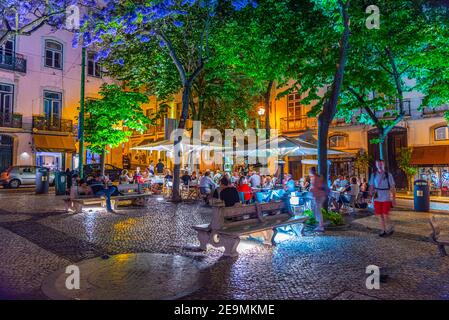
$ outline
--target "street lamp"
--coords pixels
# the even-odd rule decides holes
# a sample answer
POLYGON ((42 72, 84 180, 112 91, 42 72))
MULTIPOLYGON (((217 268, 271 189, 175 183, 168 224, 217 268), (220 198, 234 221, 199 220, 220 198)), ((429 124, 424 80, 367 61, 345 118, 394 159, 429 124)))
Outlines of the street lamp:
POLYGON ((265 114, 265 108, 263 107, 259 107, 258 114, 260 117, 264 116, 265 114))

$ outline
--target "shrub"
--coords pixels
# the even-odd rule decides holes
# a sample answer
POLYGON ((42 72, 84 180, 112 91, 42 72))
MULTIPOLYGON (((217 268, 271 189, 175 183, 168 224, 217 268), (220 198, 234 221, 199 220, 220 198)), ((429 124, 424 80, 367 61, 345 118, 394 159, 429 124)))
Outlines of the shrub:
POLYGON ((328 211, 324 209, 321 209, 323 216, 323 218, 331 223, 331 225, 337 226, 344 225, 344 220, 341 214, 337 212, 329 211, 331 210, 328 211))
POLYGON ((315 218, 314 214, 312 210, 305 210, 304 213, 304 215, 308 217, 308 219, 306 223, 308 225, 315 225, 317 224, 317 220, 315 218))

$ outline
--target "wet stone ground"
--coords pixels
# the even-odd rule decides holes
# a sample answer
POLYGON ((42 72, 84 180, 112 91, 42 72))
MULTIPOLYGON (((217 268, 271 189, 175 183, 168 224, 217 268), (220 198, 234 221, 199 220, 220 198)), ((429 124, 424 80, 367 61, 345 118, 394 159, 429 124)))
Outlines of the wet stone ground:
MULTIPOLYGON (((151 254, 151 266, 157 266, 158 258, 163 265, 172 255, 194 264, 200 274, 193 290, 183 290, 184 294, 176 296, 176 281, 166 281, 172 296, 184 299, 346 299, 366 297, 373 299, 449 299, 449 257, 439 257, 436 247, 427 240, 431 229, 426 222, 429 216, 405 211, 397 211, 392 215, 398 226, 398 232, 390 238, 379 238, 376 233, 377 223, 372 216, 361 214, 350 219, 350 228, 329 231, 322 235, 307 232, 305 237, 297 238, 285 236, 277 247, 273 248, 249 241, 243 241, 239 247, 239 258, 224 258, 220 249, 210 249, 206 252, 198 252, 195 248, 198 244, 192 225, 210 222, 211 210, 195 203, 171 204, 158 197, 153 197, 146 208, 120 208, 115 215, 95 208, 76 215, 64 212, 62 198, 49 195, 37 196, 25 193, 0 193, 0 299, 48 299, 41 287, 58 271, 71 264, 88 265, 93 261, 105 255, 114 255, 140 253, 151 254), (386 283, 382 283, 380 290, 367 290, 365 284, 367 275, 365 271, 368 265, 377 265, 388 278, 386 283)), ((449 230, 448 216, 441 215, 442 223, 449 230)), ((148 298, 159 297, 149 294, 148 298)), ((174 270, 166 270, 168 275, 174 270)))

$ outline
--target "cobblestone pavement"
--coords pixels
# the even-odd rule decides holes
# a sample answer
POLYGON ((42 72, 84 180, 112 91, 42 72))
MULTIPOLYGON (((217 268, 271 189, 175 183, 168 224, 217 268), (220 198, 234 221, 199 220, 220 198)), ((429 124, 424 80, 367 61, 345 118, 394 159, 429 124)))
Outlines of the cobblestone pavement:
MULTIPOLYGON (((194 260, 201 270, 203 280, 200 288, 182 299, 333 299, 368 296, 379 299, 449 299, 449 257, 442 258, 438 255, 436 247, 426 240, 431 228, 426 223, 427 215, 405 211, 396 211, 393 216, 398 226, 398 232, 390 238, 379 238, 376 233, 376 222, 372 216, 356 218, 348 228, 326 232, 323 236, 307 232, 305 237, 298 238, 288 237, 275 248, 244 240, 239 248, 240 254, 236 259, 224 258, 220 249, 209 249, 205 254, 194 249, 198 244, 192 225, 209 222, 211 217, 211 210, 194 203, 171 204, 158 197, 152 198, 147 208, 122 208, 114 215, 98 209, 92 209, 76 215, 64 213, 62 198, 51 195, 37 195, 26 193, 0 194, 0 299, 47 299, 41 289, 42 283, 54 272, 69 265, 104 255, 147 252, 182 256, 194 260), (370 265, 378 265, 388 277, 387 282, 381 284, 380 290, 367 290, 365 268, 370 265)), ((442 224, 449 230, 448 216, 441 215, 442 224)))

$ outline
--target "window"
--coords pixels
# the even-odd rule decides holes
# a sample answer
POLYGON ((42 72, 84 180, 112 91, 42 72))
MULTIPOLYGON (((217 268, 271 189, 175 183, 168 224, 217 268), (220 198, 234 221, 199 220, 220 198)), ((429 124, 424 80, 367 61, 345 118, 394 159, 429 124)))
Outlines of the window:
POLYGON ((329 138, 329 147, 332 148, 342 148, 346 147, 347 143, 347 137, 343 135, 335 135, 329 138))
POLYGON ((47 124, 51 126, 58 126, 60 122, 61 109, 62 103, 62 94, 60 93, 48 91, 44 91, 44 110, 46 121, 47 119, 47 124))
POLYGON ((87 55, 87 71, 89 76, 101 78, 102 77, 101 72, 101 67, 99 63, 95 61, 94 56, 95 58, 95 53, 93 52, 89 52, 87 55))
POLYGON ((296 93, 294 93, 288 95, 288 113, 287 115, 288 119, 298 119, 302 117, 301 98, 300 94, 296 93))
POLYGON ((436 141, 449 140, 449 127, 447 126, 441 126, 443 127, 439 127, 434 130, 435 136, 434 134, 435 140, 436 141))
POLYGON ((8 40, 1 46, 0 47, 0 64, 13 65, 14 51, 14 41, 12 40, 8 40))
POLYGON ((11 123, 12 121, 13 105, 13 101, 14 89, 13 85, 5 84, 0 83, 0 124, 4 124, 11 123))
POLYGON ((45 66, 51 68, 62 69, 63 45, 55 41, 50 40, 46 40, 45 43, 45 66))

